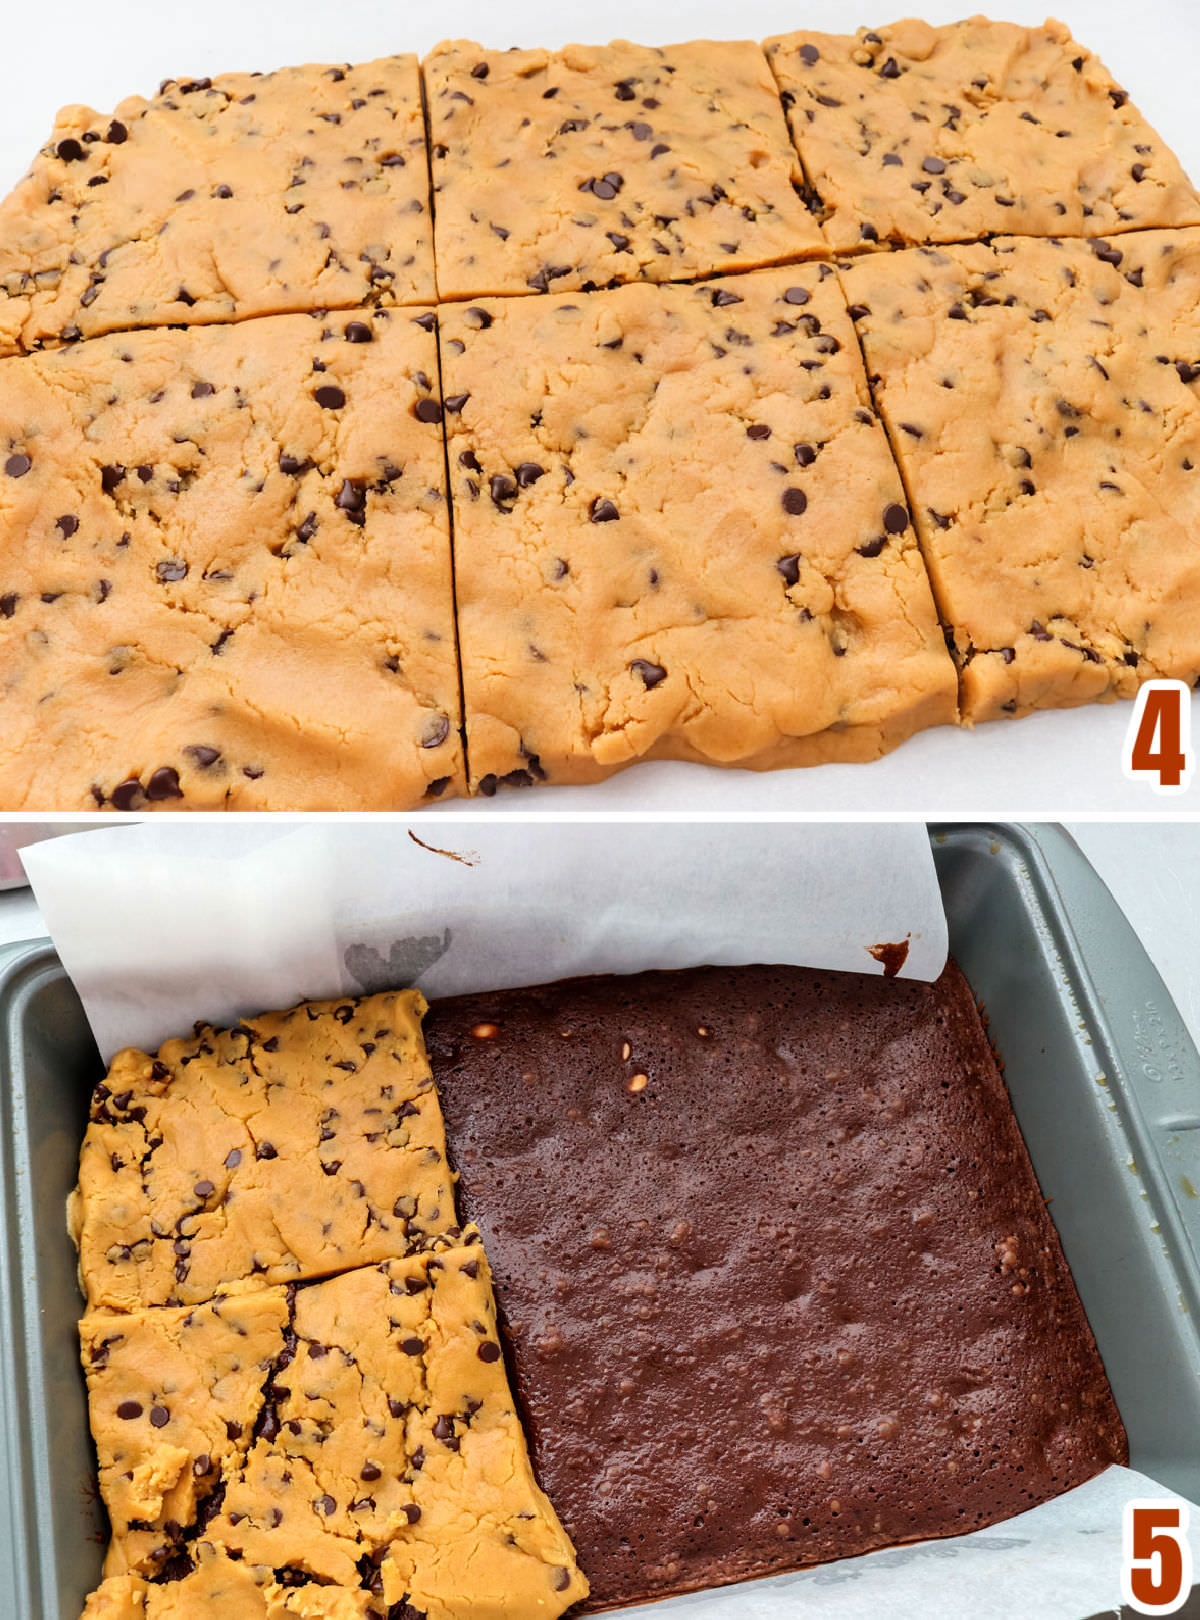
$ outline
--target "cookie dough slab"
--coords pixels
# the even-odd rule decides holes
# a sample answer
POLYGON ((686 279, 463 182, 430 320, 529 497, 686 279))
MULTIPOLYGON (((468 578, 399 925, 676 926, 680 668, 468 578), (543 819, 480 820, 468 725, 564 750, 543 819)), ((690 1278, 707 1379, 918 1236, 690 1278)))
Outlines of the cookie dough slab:
POLYGON ((0 805, 7 809, 401 809, 457 788, 462 779, 450 551, 433 311, 382 310, 279 317, 237 324, 112 335, 66 349, 0 361, 0 805))
POLYGON ((639 280, 674 281, 820 254, 826 251, 817 224, 796 192, 802 179, 762 50, 749 42, 696 42, 659 48, 624 43, 545 50, 487 51, 468 41, 440 45, 423 64, 429 110, 435 197, 438 288, 443 299, 602 286, 639 280))
POLYGON ((182 1529, 193 1524, 202 1505, 234 1477, 248 1449, 263 1400, 263 1385, 282 1354, 291 1311, 284 1288, 274 1288, 185 1308, 89 1313, 80 1324, 82 1359, 87 1378, 91 1425, 98 1455, 101 1496, 108 1512, 114 1540, 109 1569, 154 1576, 177 1549, 182 1529))
POLYGON ((857 344, 835 275, 827 267, 796 266, 686 287, 636 285, 603 292, 445 305, 440 312, 454 528, 459 635, 473 788, 594 780, 642 757, 671 757, 760 767, 876 757, 921 727, 955 719, 955 683, 894 463, 868 397, 857 344))
POLYGON ((269 313, 433 301, 434 285, 428 168, 416 57, 396 56, 357 66, 307 66, 197 80, 168 80, 153 99, 129 98, 109 116, 79 105, 65 108, 27 177, 0 207, 0 353, 11 353, 131 327, 234 320, 269 313))
POLYGON ((501 1355, 490 1276, 477 1234, 468 1230, 461 1245, 286 1290, 290 1311, 283 1344, 261 1392, 252 1438, 210 1510, 179 1532, 163 1560, 160 1585, 115 1568, 92 1602, 89 1617, 123 1620, 122 1601, 146 1620, 311 1617, 420 1617, 424 1620, 551 1620, 588 1593, 568 1538, 534 1478, 501 1355))
POLYGON ((962 241, 994 233, 1095 236, 1144 228, 1200 224, 1200 201, 1179 164, 1096 57, 1053 20, 1035 29, 978 17, 936 28, 914 18, 848 37, 803 31, 773 38, 765 44, 807 176, 823 204, 825 237, 839 252, 873 245, 962 241))
POLYGON ((478 1221, 492 1264, 517 1398, 526 1414, 535 1466, 576 1547, 598 1610, 917 1540, 960 1533, 1011 1516, 1084 1480, 1127 1455, 1120 1421, 968 986, 952 964, 935 984, 768 967, 602 977, 433 1004, 425 1032, 458 1171, 461 1215, 478 1221))
POLYGON ((405 991, 354 1000, 319 1002, 245 1021, 229 1031, 202 1026, 193 1038, 167 1042, 155 1058, 133 1049, 119 1054, 94 1095, 70 1217, 79 1248, 82 1285, 91 1308, 124 1310, 205 1301, 218 1293, 319 1276, 457 1239, 458 1234, 442 1121, 419 1030, 424 1003, 418 992, 405 991))
POLYGON ((1028 239, 865 256, 842 272, 880 404, 905 476, 943 619, 951 630, 961 672, 963 716, 968 722, 1133 693, 1144 679, 1170 676, 1195 684, 1200 669, 1200 230, 1135 233, 1090 242, 1028 239))

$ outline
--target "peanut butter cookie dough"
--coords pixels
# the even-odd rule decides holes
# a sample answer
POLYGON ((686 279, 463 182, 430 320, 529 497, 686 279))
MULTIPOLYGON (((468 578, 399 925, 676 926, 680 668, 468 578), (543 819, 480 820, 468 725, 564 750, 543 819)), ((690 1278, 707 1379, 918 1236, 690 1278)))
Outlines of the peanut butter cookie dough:
POLYGON ((457 787, 462 779, 449 537, 433 311, 377 310, 348 314, 282 316, 239 324, 112 335, 62 350, 0 361, 0 803, 8 809, 218 809, 405 808, 457 787))
POLYGON ((118 1055, 94 1096, 70 1218, 80 1251, 81 1279, 90 1307, 122 1310, 205 1301, 219 1292, 319 1276, 458 1239, 441 1116, 420 1033, 424 1002, 417 991, 403 991, 352 1001, 320 1002, 242 1022, 231 1031, 202 1026, 192 1039, 167 1041, 156 1058, 131 1049, 118 1055))
POLYGON ((868 397, 857 344, 836 277, 829 268, 802 265, 687 287, 632 286, 604 292, 466 303, 441 309, 443 378, 454 506, 459 631, 473 788, 594 780, 640 758, 673 757, 761 767, 877 757, 919 728, 955 719, 955 683, 897 473, 868 397))
POLYGON ((1196 681, 1200 670, 1200 296, 1200 230, 1130 234, 1092 241, 1018 240, 865 256, 841 271, 875 386, 910 493, 937 599, 960 665, 964 719, 972 721, 1132 693, 1150 676, 1196 681))
POLYGON ((121 1614, 120 1603, 141 1596, 146 1619, 228 1620, 237 1615, 403 1616, 405 1620, 550 1620, 588 1593, 569 1541, 534 1478, 501 1355, 488 1265, 472 1229, 459 1247, 351 1271, 328 1281, 289 1289, 290 1321, 260 1397, 250 1447, 196 1521, 163 1544, 159 1585, 131 1581, 114 1549, 109 1611, 102 1586, 90 1614, 121 1614), (304 1607, 297 1594, 308 1591, 319 1606, 304 1607))
POLYGON ((695 42, 657 49, 623 42, 561 49, 490 51, 461 40, 439 46, 423 64, 429 107, 436 208, 437 277, 441 298, 588 288, 638 280, 671 281, 790 260, 824 252, 820 230, 795 190, 802 180, 762 48, 747 42, 695 42))
POLYGON ((108 116, 79 105, 65 108, 28 176, 0 207, 0 354, 132 327, 231 320, 266 313, 429 302, 434 296, 429 184, 417 59, 405 54, 357 66, 309 66, 199 80, 168 80, 153 99, 130 98, 108 116))
POLYGON ((786 103, 791 128, 808 178, 824 206, 823 234, 838 251, 891 243, 953 242, 994 233, 1095 236, 1151 227, 1200 224, 1200 201, 1180 166, 1095 56, 1076 42, 1061 22, 1030 28, 976 17, 938 28, 914 19, 845 37, 804 31, 768 40, 766 50, 786 103))

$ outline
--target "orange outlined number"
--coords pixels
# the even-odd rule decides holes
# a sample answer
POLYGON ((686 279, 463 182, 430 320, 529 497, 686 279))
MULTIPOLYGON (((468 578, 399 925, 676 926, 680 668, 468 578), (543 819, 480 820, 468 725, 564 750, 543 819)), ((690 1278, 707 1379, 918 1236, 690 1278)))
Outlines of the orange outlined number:
POLYGON ((1192 1583, 1192 1555, 1187 1537, 1188 1507, 1182 1501, 1138 1499, 1125 1504, 1123 1525, 1122 1600, 1140 1614, 1167 1616, 1181 1608, 1188 1597, 1192 1583))
POLYGON ((1155 680, 1146 683, 1139 692, 1126 738, 1123 766, 1128 778, 1145 781, 1156 793, 1179 793, 1186 791, 1193 766, 1190 744, 1191 705, 1189 688, 1183 681, 1155 680))

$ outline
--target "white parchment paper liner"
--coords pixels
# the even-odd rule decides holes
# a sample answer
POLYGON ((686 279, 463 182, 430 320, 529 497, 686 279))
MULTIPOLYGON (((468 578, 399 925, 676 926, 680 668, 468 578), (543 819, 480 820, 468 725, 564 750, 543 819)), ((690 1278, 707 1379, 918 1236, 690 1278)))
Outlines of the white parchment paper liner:
MULTIPOLYGON (((934 979, 946 961, 947 931, 925 829, 918 824, 454 822, 426 817, 415 821, 228 824, 151 822, 57 839, 23 852, 37 900, 106 1059, 125 1044, 153 1048, 200 1019, 221 1023, 305 999, 416 983, 431 997, 540 982, 577 974, 769 961, 881 974, 872 946, 908 942, 903 976, 934 979)), ((1083 1620, 1120 1606, 1121 1509, 1130 1497, 1172 1495, 1131 1470, 1114 1469, 1062 1497, 989 1529, 621 1611, 626 1620, 776 1620, 862 1620, 919 1615, 924 1620, 1083 1620)))

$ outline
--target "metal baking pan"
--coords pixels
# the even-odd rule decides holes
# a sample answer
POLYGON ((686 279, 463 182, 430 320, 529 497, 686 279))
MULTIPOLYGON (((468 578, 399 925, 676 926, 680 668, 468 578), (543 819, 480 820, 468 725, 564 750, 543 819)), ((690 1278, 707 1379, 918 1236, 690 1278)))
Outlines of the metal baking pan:
MULTIPOLYGON (((1200 1058, 1159 977, 1111 896, 1063 831, 973 824, 934 827, 931 837, 955 955, 982 1002, 1021 1127, 1104 1359, 1129 1436, 1134 1466, 1194 1500, 1200 1497, 1200 1128, 1200 1058)), ((76 1336, 80 1299, 64 1213, 87 1116, 87 1097, 102 1069, 77 997, 48 941, 0 949, 0 1341, 5 1358, 0 1407, 0 1591, 8 1591, 14 1620, 75 1620, 101 1569, 107 1521, 98 1500, 76 1336)))

